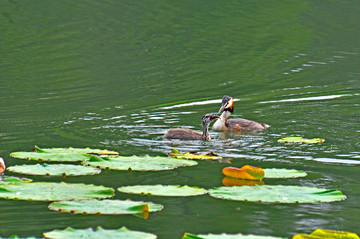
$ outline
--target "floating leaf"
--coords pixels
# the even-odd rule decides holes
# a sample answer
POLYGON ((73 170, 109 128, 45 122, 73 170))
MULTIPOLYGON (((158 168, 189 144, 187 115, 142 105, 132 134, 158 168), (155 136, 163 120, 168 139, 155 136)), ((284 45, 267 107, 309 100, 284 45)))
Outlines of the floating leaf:
POLYGON ((119 153, 115 151, 103 150, 99 149, 83 148, 71 148, 73 147, 65 148, 41 148, 37 146, 35 146, 34 149, 35 152, 42 153, 71 153, 88 154, 107 155, 118 155, 119 153))
POLYGON ((223 185, 226 186, 247 186, 260 185, 264 185, 264 181, 253 180, 249 180, 241 179, 225 176, 222 181, 223 185))
POLYGON ((174 185, 136 185, 134 186, 128 186, 120 187, 119 186, 118 191, 125 193, 138 194, 145 195, 166 196, 193 196, 205 194, 207 193, 207 190, 197 187, 192 187, 185 185, 186 186, 174 185))
POLYGON ((205 154, 200 154, 200 155, 195 152, 191 152, 181 153, 176 149, 174 148, 169 155, 169 156, 174 157, 180 159, 187 159, 204 160, 212 160, 221 159, 221 157, 216 154, 217 153, 212 152, 205 154))
POLYGON ((307 176, 307 173, 303 171, 294 169, 287 169, 269 168, 264 168, 265 174, 265 179, 270 178, 294 178, 303 177, 307 176))
POLYGON ((261 168, 256 167, 248 165, 246 165, 241 168, 231 167, 225 167, 222 171, 224 175, 235 178, 250 180, 262 180, 264 177, 265 173, 263 169, 261 168))
POLYGON ((16 183, 0 184, 0 198, 11 199, 25 200, 44 201, 48 201, 89 199, 107 198, 114 196, 114 190, 111 188, 100 186, 81 184, 70 184, 62 182, 61 183, 41 182, 32 182, 30 183, 16 183))
POLYGON ((25 178, 11 177, 7 176, 4 176, 0 177, 0 184, 17 183, 27 183, 32 182, 32 179, 25 178))
POLYGON ((294 236, 293 235, 293 239, 317 239, 321 238, 332 239, 360 239, 360 238, 357 234, 350 232, 341 231, 331 230, 321 229, 317 229, 314 231, 309 235, 310 234, 298 234, 294 236))
POLYGON ((346 196, 342 192, 338 190, 331 190, 323 189, 312 187, 290 186, 286 186, 278 185, 274 186, 266 185, 259 186, 255 184, 254 186, 230 187, 220 187, 209 190, 210 196, 217 198, 232 200, 245 201, 268 202, 283 203, 306 203, 325 202, 329 202, 345 200, 346 196))
POLYGON ((91 156, 87 154, 71 153, 47 153, 27 152, 14 152, 9 155, 15 158, 18 158, 30 160, 36 160, 41 162, 45 161, 66 162, 72 162, 89 160, 91 156))
POLYGON ((101 171, 101 169, 79 165, 60 164, 56 164, 52 165, 43 163, 45 164, 27 165, 17 165, 9 167, 8 170, 9 171, 22 174, 34 175, 57 176, 71 176, 90 175, 99 174, 101 171))
POLYGON ((178 167, 187 166, 192 166, 197 165, 197 162, 195 161, 181 159, 177 159, 169 157, 163 157, 159 156, 153 157, 147 155, 143 157, 135 156, 124 157, 126 156, 120 156, 108 158, 102 158, 94 156, 87 162, 83 162, 83 164, 95 167, 99 167, 105 169, 121 170, 136 171, 151 171, 170 170, 178 167))
POLYGON ((251 235, 235 234, 224 234, 226 233, 220 234, 214 234, 200 235, 196 235, 188 233, 185 233, 182 239, 286 239, 286 237, 277 237, 267 236, 251 235))
POLYGON ((59 239, 70 238, 86 238, 91 239, 106 238, 129 239, 127 238, 136 239, 155 239, 158 237, 154 234, 143 232, 130 230, 125 227, 118 229, 104 229, 101 227, 97 227, 95 231, 93 228, 83 229, 74 229, 70 227, 63 230, 52 230, 54 231, 44 233, 43 236, 47 238, 59 239))
POLYGON ((72 214, 80 214, 78 213, 87 214, 109 214, 113 215, 120 214, 135 214, 145 212, 154 212, 162 210, 163 206, 160 204, 155 204, 151 202, 134 201, 126 200, 83 200, 79 201, 64 201, 54 202, 49 205, 49 209, 61 212, 69 212, 72 214))
POLYGON ((322 143, 326 140, 325 139, 319 138, 310 139, 306 139, 301 137, 285 137, 283 138, 278 140, 278 142, 283 143, 305 143, 309 144, 318 143, 322 143))

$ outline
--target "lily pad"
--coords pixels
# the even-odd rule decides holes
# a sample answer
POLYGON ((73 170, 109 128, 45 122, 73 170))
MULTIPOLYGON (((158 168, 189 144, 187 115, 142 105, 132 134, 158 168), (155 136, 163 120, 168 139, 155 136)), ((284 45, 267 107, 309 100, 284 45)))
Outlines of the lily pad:
POLYGON ((224 234, 226 233, 218 234, 212 234, 200 235, 196 235, 188 233, 185 233, 182 239, 286 239, 286 237, 277 237, 269 236, 251 235, 235 234, 224 234))
POLYGON ((42 153, 71 153, 88 154, 107 155, 118 155, 119 153, 115 151, 111 151, 107 150, 86 148, 74 148, 70 147, 68 148, 41 148, 37 146, 35 146, 34 149, 35 152, 42 153))
POLYGON ((192 166, 197 165, 197 162, 195 161, 180 159, 174 159, 176 158, 158 156, 154 157, 147 155, 143 157, 135 156, 120 156, 108 158, 102 158, 95 156, 91 157, 89 161, 83 163, 83 164, 95 167, 99 167, 105 169, 122 170, 133 171, 151 171, 170 170, 179 167, 188 166, 192 166))
POLYGON ((292 169, 288 169, 270 168, 264 168, 265 174, 265 179, 268 178, 291 178, 306 177, 307 175, 307 173, 301 170, 292 169))
POLYGON ((97 227, 95 231, 93 228, 83 229, 74 229, 69 227, 63 230, 52 230, 54 231, 44 233, 43 236, 47 238, 60 239, 72 238, 105 239, 109 238, 126 239, 130 238, 133 239, 155 239, 158 237, 154 234, 143 232, 130 230, 125 227, 118 229, 104 229, 101 227, 97 227))
POLYGON ((114 196, 114 190, 111 188, 100 186, 81 184, 73 183, 75 184, 60 182, 62 183, 42 182, 31 182, 29 183, 16 183, 0 184, 0 198, 22 200, 45 201, 71 200, 90 199, 108 198, 114 196))
POLYGON ((205 154, 198 154, 195 152, 191 152, 181 153, 176 149, 174 148, 169 155, 169 156, 174 157, 180 159, 186 159, 203 160, 214 160, 221 159, 221 157, 216 154, 217 153, 212 152, 205 154))
POLYGON ((128 186, 120 187, 119 186, 118 191, 125 193, 135 194, 161 196, 193 196, 202 195, 207 193, 207 190, 202 188, 196 187, 192 187, 185 185, 186 186, 174 185, 136 185, 134 186, 128 186))
POLYGON ((126 200, 83 200, 79 201, 62 201, 54 202, 49 205, 49 209, 61 212, 69 212, 72 214, 80 214, 78 213, 87 214, 108 214, 112 215, 121 214, 135 214, 145 212, 154 212, 162 210, 163 206, 160 204, 155 204, 151 202, 147 202, 126 200))
POLYGON ((71 176, 90 175, 99 174, 101 171, 101 169, 79 165, 59 164, 52 164, 54 165, 43 163, 45 164, 27 165, 17 165, 9 167, 8 170, 9 171, 22 174, 34 175, 57 176, 71 176))
POLYGON ((325 139, 319 138, 307 139, 300 137, 294 136, 296 137, 285 137, 281 139, 278 140, 278 142, 283 143, 304 143, 311 144, 318 143, 322 143, 326 140, 325 139))
POLYGON ((36 160, 41 162, 45 161, 64 162, 69 162, 84 161, 89 160, 91 156, 87 154, 73 153, 47 153, 27 152, 14 152, 9 155, 15 158, 18 158, 30 160, 36 160))
POLYGON ((341 231, 331 230, 321 229, 317 229, 310 234, 298 234, 293 236, 293 239, 318 239, 322 238, 331 239, 360 239, 360 237, 356 234, 351 232, 341 231))
POLYGON ((33 181, 32 179, 24 178, 15 177, 11 176, 12 177, 7 176, 3 176, 1 177, 0 178, 0 186, 1 184, 16 183, 28 183, 33 181))
POLYGON ((326 202, 341 201, 346 199, 346 197, 341 191, 337 190, 331 190, 323 189, 312 187, 290 186, 274 185, 276 186, 264 185, 259 186, 255 184, 254 186, 228 187, 221 187, 210 189, 209 192, 210 196, 217 198, 230 200, 245 201, 259 202, 280 203, 309 203, 326 202))
POLYGON ((252 180, 262 180, 264 177, 265 173, 263 169, 261 168, 248 165, 246 165, 240 168, 232 167, 226 167, 222 170, 223 174, 227 176, 241 179, 252 180))

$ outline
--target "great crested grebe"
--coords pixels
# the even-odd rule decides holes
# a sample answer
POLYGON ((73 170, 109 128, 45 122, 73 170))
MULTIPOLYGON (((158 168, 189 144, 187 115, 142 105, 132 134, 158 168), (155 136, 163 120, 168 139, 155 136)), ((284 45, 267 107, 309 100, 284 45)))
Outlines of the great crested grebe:
POLYGON ((5 170, 6 168, 5 163, 3 159, 3 158, 0 157, 0 174, 2 174, 5 170))
POLYGON ((170 139, 174 139, 195 140, 210 140, 210 137, 208 128, 210 123, 214 120, 218 118, 219 118, 219 116, 215 114, 205 114, 202 118, 202 126, 203 130, 202 133, 200 132, 189 129, 179 128, 169 129, 165 134, 165 138, 170 139))
POLYGON ((228 119, 233 111, 234 108, 233 103, 233 98, 229 96, 225 95, 222 100, 222 105, 220 109, 219 110, 219 114, 222 110, 223 112, 219 118, 214 124, 212 128, 213 130, 222 131, 247 131, 245 130, 254 131, 259 131, 264 130, 270 127, 269 125, 245 119, 239 118, 232 119, 228 119))

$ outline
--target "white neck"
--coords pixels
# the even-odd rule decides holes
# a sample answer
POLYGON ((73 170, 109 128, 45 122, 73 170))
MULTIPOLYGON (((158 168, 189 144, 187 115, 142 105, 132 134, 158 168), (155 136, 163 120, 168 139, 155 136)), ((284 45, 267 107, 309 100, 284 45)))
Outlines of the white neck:
POLYGON ((230 111, 223 111, 223 112, 220 117, 220 120, 225 123, 228 118, 230 117, 231 113, 230 111))

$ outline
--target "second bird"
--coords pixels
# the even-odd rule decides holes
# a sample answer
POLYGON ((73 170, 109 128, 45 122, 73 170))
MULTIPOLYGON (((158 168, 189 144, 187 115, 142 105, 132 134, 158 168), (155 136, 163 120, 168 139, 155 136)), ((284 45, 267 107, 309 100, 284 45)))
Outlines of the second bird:
POLYGON ((239 118, 229 119, 230 115, 232 114, 234 109, 234 105, 233 98, 229 96, 225 95, 222 100, 222 105, 219 111, 219 114, 222 110, 223 112, 218 120, 214 123, 212 128, 213 130, 222 131, 259 131, 264 130, 270 127, 270 126, 264 123, 260 123, 250 120, 239 118))

